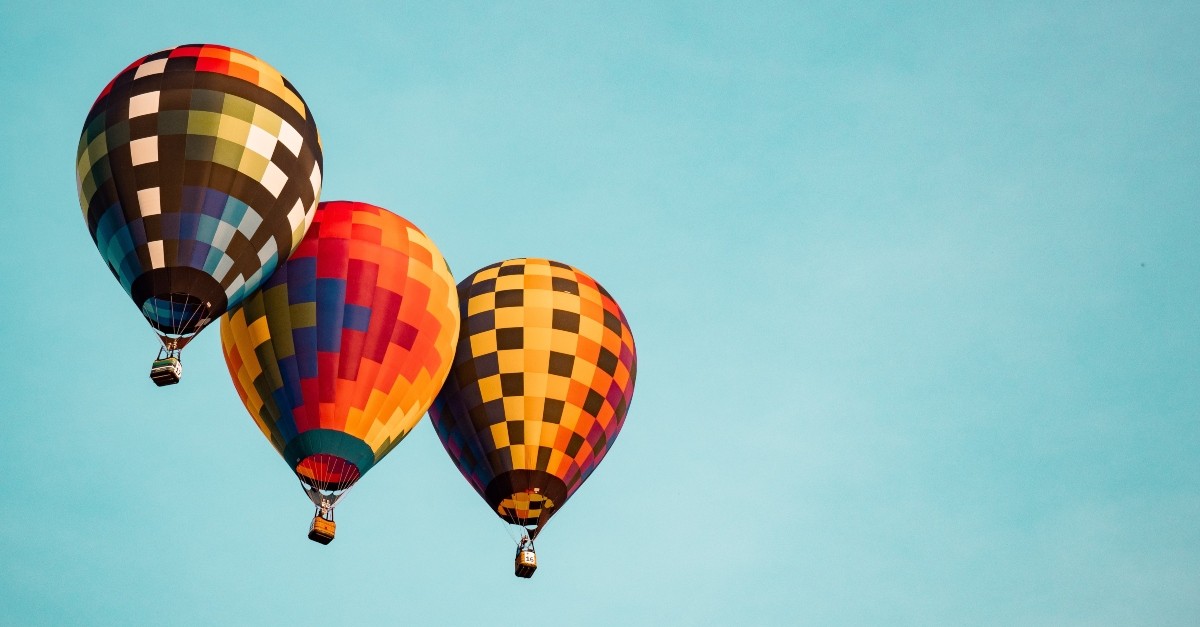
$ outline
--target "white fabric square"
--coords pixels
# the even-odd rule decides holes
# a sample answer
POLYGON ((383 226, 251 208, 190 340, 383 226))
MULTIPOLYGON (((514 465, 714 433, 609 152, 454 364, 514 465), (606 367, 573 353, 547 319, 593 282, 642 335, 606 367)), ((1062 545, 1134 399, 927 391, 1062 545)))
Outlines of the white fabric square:
POLYGON ((144 217, 146 216, 157 215, 161 213, 160 198, 160 188, 155 187, 151 188, 138 190, 137 193, 140 215, 144 217))
POLYGON ((258 253, 258 257, 262 265, 266 265, 272 256, 276 255, 278 251, 278 246, 274 237, 268 239, 265 245, 258 253))
POLYGON ((165 267, 163 241, 161 240, 149 241, 147 245, 148 249, 152 268, 161 268, 165 267))
POLYGON ((319 199, 314 199, 313 203, 310 206, 305 213, 304 218, 304 228, 306 233, 315 216, 315 212, 319 203, 319 199))
POLYGON ((243 286, 245 284, 245 280, 243 276, 239 274, 235 278, 229 287, 225 290, 227 297, 231 299, 243 286))
POLYGON ((233 259, 227 255, 223 255, 213 273, 213 277, 218 281, 223 281, 233 264, 233 259))
POLYGON ((130 146, 132 165, 141 165, 158 161, 158 149, 157 136, 152 136, 131 141, 130 146))
MULTIPOLYGON (((293 230, 291 248, 288 255, 295 251, 310 227, 315 215, 315 211, 318 204, 318 200, 314 199, 313 203, 305 210, 302 210, 302 229, 297 229, 293 224, 293 230)), ((300 205, 299 199, 296 207, 303 209, 300 205)), ((289 221, 292 215, 289 212, 289 221)))
POLYGON ((134 77, 135 80, 150 75, 160 74, 164 72, 168 58, 163 58, 146 62, 139 66, 134 77))
POLYGON ((267 131, 257 126, 251 125, 246 141, 246 147, 256 153, 270 160, 278 140, 267 131))
POLYGON ((251 285, 260 285, 263 273, 263 268, 260 268, 253 273, 245 282, 246 284, 251 285))
POLYGON ((267 167, 262 179, 261 184, 277 199, 288 179, 287 175, 277 166, 272 162, 268 162, 267 167))
POLYGON ((159 98, 160 92, 156 91, 134 96, 130 99, 129 106, 129 117, 132 118, 144 115, 156 113, 159 107, 159 98))
POLYGON ((298 155, 300 149, 303 142, 303 139, 299 132, 295 130, 292 126, 285 121, 281 121, 281 127, 279 135, 279 141, 294 155, 298 155))
POLYGON ((314 168, 310 178, 310 183, 315 197, 319 197, 321 188, 322 178, 319 165, 314 162, 314 168))
POLYGON ((220 221, 215 231, 211 245, 218 250, 226 250, 236 230, 233 226, 226 222, 220 221))
POLYGON ((299 199, 287 215, 292 231, 295 232, 299 226, 303 223, 305 215, 304 207, 301 201, 299 199))
POLYGON ((248 207, 238 228, 238 229, 247 239, 251 239, 261 224, 262 220, 261 216, 251 208, 248 207))

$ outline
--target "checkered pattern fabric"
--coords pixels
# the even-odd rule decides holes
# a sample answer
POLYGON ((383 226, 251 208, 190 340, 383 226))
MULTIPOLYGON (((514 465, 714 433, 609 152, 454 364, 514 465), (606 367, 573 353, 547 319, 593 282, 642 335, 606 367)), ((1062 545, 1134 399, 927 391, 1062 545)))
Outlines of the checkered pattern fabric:
POLYGON ((257 425, 304 483, 326 491, 347 488, 401 441, 425 413, 449 371, 460 322, 457 296, 447 263, 427 236, 405 219, 379 207, 353 202, 321 202, 309 231, 293 254, 256 293, 220 319, 222 347, 235 388, 257 425))
POLYGON ((291 84, 272 67, 247 53, 217 45, 185 45, 151 54, 131 64, 105 87, 89 112, 78 145, 76 169, 80 203, 92 237, 109 268, 151 324, 162 333, 177 334, 195 331, 195 307, 208 302, 214 316, 235 305, 261 284, 300 241, 311 220, 321 189, 322 155, 317 130, 307 106, 291 84))
POLYGON ((461 313, 464 323, 450 375, 429 412, 436 432, 460 471, 501 517, 516 524, 541 526, 572 495, 601 461, 622 427, 634 389, 636 360, 634 340, 625 317, 613 298, 592 278, 572 266, 543 259, 515 259, 484 267, 458 284, 461 313))

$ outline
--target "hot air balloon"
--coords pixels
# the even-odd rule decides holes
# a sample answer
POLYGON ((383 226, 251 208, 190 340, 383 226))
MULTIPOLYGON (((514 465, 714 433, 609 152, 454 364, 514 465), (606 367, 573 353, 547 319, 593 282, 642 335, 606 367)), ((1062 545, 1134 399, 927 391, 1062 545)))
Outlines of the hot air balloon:
POLYGON ((334 538, 333 508, 351 487, 405 437, 427 410, 450 368, 460 320, 454 283, 446 262, 428 237, 407 220, 381 208, 361 202, 321 202, 310 229, 295 252, 252 296, 220 319, 221 343, 232 381, 251 417, 294 473, 317 509, 308 537, 325 545, 334 538))
POLYGON ((162 345, 151 376, 159 386, 176 383, 181 373, 180 351, 197 332, 259 287, 301 240, 319 200, 322 172, 322 153, 313 116, 295 88, 271 66, 247 53, 224 46, 199 44, 176 47, 145 56, 124 69, 104 88, 88 113, 78 145, 76 174, 81 207, 91 235, 107 266, 161 339, 162 345))
POLYGON ((622 427, 633 394, 636 371, 636 351, 630 328, 616 301, 595 280, 570 265, 543 259, 514 259, 486 266, 458 284, 460 313, 464 321, 451 372, 430 411, 433 426, 444 447, 465 478, 501 519, 522 529, 516 560, 516 575, 529 578, 537 566, 533 542, 540 530, 579 488, 605 456, 622 427))

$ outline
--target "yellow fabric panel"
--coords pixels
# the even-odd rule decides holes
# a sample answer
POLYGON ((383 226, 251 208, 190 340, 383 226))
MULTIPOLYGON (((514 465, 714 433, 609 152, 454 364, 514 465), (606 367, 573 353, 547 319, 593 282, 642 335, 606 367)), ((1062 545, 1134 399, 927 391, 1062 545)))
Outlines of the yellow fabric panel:
POLYGON ((500 423, 489 425, 489 430, 497 448, 509 446, 508 428, 506 422, 502 422, 500 423))
POLYGON ((496 328, 500 329, 507 328, 517 328, 523 326, 524 321, 523 308, 519 307, 506 307, 497 309, 494 314, 496 328))
POLYGON ((279 74, 269 66, 255 57, 236 49, 230 49, 228 52, 230 62, 240 64, 251 68, 257 71, 260 75, 260 79, 263 74, 279 74))
POLYGON ((467 311, 468 315, 472 315, 495 309, 495 296, 494 291, 469 297, 467 311))
POLYGON ((385 399, 379 419, 374 424, 364 440, 380 456, 392 447, 419 422, 424 413, 419 391, 435 388, 429 372, 422 368, 412 381, 400 377, 396 380, 385 399))
POLYGON ((217 138, 214 148, 212 158, 213 162, 227 167, 231 169, 237 169, 241 162, 241 158, 245 149, 242 143, 238 143, 222 138, 217 138))
POLYGON ((239 171, 256 180, 261 181, 264 176, 268 166, 269 160, 254 152, 246 149, 241 155, 241 159, 237 166, 239 171))
POLYGON ((251 346, 256 347, 265 342, 271 340, 267 319, 264 317, 258 319, 247 328, 248 335, 251 346))
MULTIPOLYGON (((541 447, 553 448, 556 440, 562 428, 559 424, 551 423, 543 423, 537 442, 541 447)), ((551 455, 551 461, 553 461, 553 452, 551 455)))
POLYGON ((593 287, 585 283, 581 283, 578 285, 579 293, 579 298, 586 301, 603 305, 603 301, 599 291, 593 287))
MULTIPOLYGON (((371 419, 382 405, 385 392, 373 388, 368 394, 366 402, 360 407, 349 406, 347 416, 345 430, 349 434, 367 433, 369 429, 369 423, 371 419)), ((354 385, 358 388, 363 380, 371 382, 377 381, 380 368, 380 363, 364 357, 359 363, 358 378, 354 385)))
POLYGON ((511 420, 522 419, 527 419, 523 416, 524 410, 524 397, 518 396, 507 396, 502 399, 505 416, 511 420))
POLYGON ((216 137, 220 126, 221 113, 193 109, 188 111, 188 118, 187 133, 190 135, 198 135, 216 137))
POLYGON ((510 455, 512 459, 512 464, 514 469, 528 469, 525 463, 525 444, 511 444, 508 449, 510 455))
POLYGON ((577 274, 571 269, 547 265, 552 276, 555 277, 568 279, 574 282, 577 280, 577 274))
POLYGON ((528 447, 529 451, 533 453, 533 457, 526 460, 529 468, 535 467, 538 447, 533 445, 540 444, 542 431, 545 426, 556 426, 551 423, 544 423, 538 418, 526 418, 523 425, 524 429, 523 438, 528 447))
POLYGON ((434 269, 428 265, 415 258, 409 259, 409 274, 414 281, 427 286, 434 282, 434 278, 438 276, 434 269))
POLYGON ((563 427, 574 431, 582 411, 580 408, 567 402, 564 406, 559 424, 563 427))
POLYGON ((216 136, 240 146, 245 145, 250 132, 251 126, 249 122, 227 114, 220 115, 216 136))
POLYGON ((490 268, 479 272, 475 275, 475 282, 477 283, 481 281, 497 277, 499 272, 499 267, 494 268, 490 268))
POLYGON ((544 263, 537 263, 532 259, 528 259, 525 264, 524 271, 525 276, 551 276, 551 265, 544 263))
MULTIPOLYGON (((556 299, 555 292, 548 288, 546 289, 528 289, 523 292, 523 307, 530 311, 547 310, 553 309, 556 299)), ((525 276, 527 289, 532 279, 545 277, 531 277, 525 276)))
POLYGON ((254 345, 249 335, 249 330, 245 323, 244 310, 238 309, 230 326, 233 334, 234 347, 242 356, 243 367, 251 380, 257 379, 261 374, 261 367, 253 353, 254 345))
POLYGON ((553 399, 565 399, 569 389, 571 379, 563 376, 550 374, 545 378, 545 390, 544 397, 553 399))
MULTIPOLYGON (((241 385, 234 386, 239 390, 239 395, 257 424, 261 422, 259 415, 264 403, 253 383, 261 372, 257 360, 253 354, 243 312, 239 308, 230 325, 221 325, 222 345, 227 348, 226 352, 239 355, 243 366, 234 376, 241 385), (247 350, 251 351, 248 359, 247 350)), ((259 424, 260 429, 266 429, 265 425, 259 424)))
POLYGON ((578 296, 569 293, 558 291, 551 291, 549 294, 552 300, 552 308, 576 313, 580 313, 580 300, 578 296))
MULTIPOLYGON (((540 399, 544 397, 547 390, 550 377, 552 376, 545 372, 543 368, 531 367, 524 372, 524 394, 527 399, 540 399)), ((537 360, 535 363, 546 363, 537 360)), ((538 415, 542 412, 539 408, 538 415)))
POLYGON ((531 333, 535 333, 542 332, 546 333, 547 349, 549 340, 549 333, 552 329, 553 319, 554 313, 552 308, 536 307, 527 307, 522 308, 523 314, 523 324, 525 328, 526 347, 531 333))
POLYGON ((551 329, 551 340, 550 349, 557 352, 568 354, 575 354, 578 344, 578 336, 574 333, 562 330, 551 329))
POLYGON ((495 291, 506 290, 522 290, 524 286, 523 275, 505 275, 503 276, 498 276, 495 283, 495 291))
POLYGON ((521 396, 522 408, 520 414, 525 421, 543 421, 544 399, 538 396, 521 396))
POLYGON ((500 373, 518 373, 523 371, 524 365, 524 352, 520 349, 508 349, 497 351, 500 373))
POLYGON ((575 359, 573 365, 572 374, 571 378, 590 387, 590 383, 596 371, 595 365, 583 359, 575 359))
POLYGON ((495 400, 503 397, 500 378, 499 375, 492 375, 479 380, 478 384, 481 397, 485 401, 495 400))
POLYGON ((374 419, 371 417, 378 415, 387 397, 387 393, 376 388, 371 390, 369 394, 368 400, 363 409, 363 415, 355 425, 355 432, 365 432, 369 430, 369 426, 368 421, 374 419))
POLYGON ((252 124, 266 131, 273 136, 278 137, 282 127, 282 118, 265 107, 259 106, 255 106, 252 124))
POLYGON ((233 117, 246 122, 248 124, 253 121, 257 105, 251 101, 230 93, 225 93, 222 101, 221 112, 228 117, 233 117))
POLYGON ((605 328, 601 320, 597 320, 586 316, 581 316, 579 326, 579 335, 598 343, 602 340, 605 333, 605 328))

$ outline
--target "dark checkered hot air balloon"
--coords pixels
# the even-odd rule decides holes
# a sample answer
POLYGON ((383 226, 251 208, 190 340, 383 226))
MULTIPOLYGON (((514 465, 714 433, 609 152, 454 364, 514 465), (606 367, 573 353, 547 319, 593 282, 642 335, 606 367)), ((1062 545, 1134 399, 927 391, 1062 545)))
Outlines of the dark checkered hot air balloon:
POLYGON ((309 537, 325 544, 333 538, 332 510, 345 491, 404 438, 428 409, 451 366, 460 319, 453 279, 445 261, 429 238, 405 219, 379 207, 354 202, 324 202, 319 207, 309 231, 290 259, 238 308, 221 317, 222 346, 233 383, 252 418, 299 479, 318 510, 309 537))
POLYGON ((485 267, 458 283, 462 328, 452 370, 429 413, 436 432, 459 470, 499 517, 528 531, 517 557, 517 574, 528 577, 534 568, 531 540, 595 469, 610 448, 624 422, 633 393, 636 374, 636 352, 631 330, 618 304, 595 280, 570 265, 543 259, 513 259, 485 267))
POLYGON ((184 45, 139 58, 106 85, 88 113, 78 146, 76 174, 81 205, 91 236, 110 270, 160 337, 170 358, 205 325, 255 291, 300 241, 316 210, 322 179, 322 152, 312 114, 294 87, 273 68, 250 54, 218 45, 184 45))

